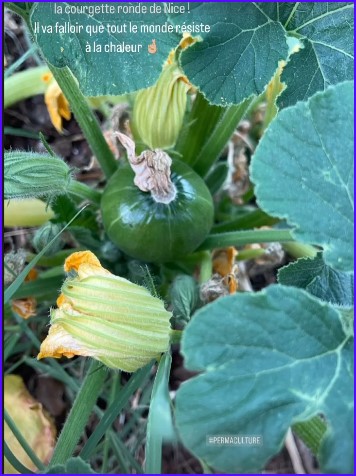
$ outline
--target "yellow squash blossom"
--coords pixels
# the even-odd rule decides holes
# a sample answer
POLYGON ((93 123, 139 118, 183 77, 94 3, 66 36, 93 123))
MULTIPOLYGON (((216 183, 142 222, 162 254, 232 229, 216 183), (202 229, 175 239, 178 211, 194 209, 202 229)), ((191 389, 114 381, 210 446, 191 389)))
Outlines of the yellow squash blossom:
POLYGON ((171 314, 166 311, 161 300, 151 295, 147 289, 115 275, 103 268, 94 254, 88 251, 74 253, 65 260, 64 271, 70 274, 62 288, 62 292, 57 301, 58 309, 51 310, 51 325, 48 336, 42 343, 38 359, 49 357, 59 358, 63 356, 70 358, 76 355, 88 356, 100 361, 109 367, 133 372, 142 367, 167 350, 169 344, 170 322, 171 314))
POLYGON ((58 132, 62 133, 63 129, 62 122, 62 118, 70 121, 71 113, 68 102, 58 84, 52 77, 51 73, 47 73, 43 75, 42 80, 49 83, 49 85, 45 93, 45 103, 47 107, 50 117, 52 123, 58 132))

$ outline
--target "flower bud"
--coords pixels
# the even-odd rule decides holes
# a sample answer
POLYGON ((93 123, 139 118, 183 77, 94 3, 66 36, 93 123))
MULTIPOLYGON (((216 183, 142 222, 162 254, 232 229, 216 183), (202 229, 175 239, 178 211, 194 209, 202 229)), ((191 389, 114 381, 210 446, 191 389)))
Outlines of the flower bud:
MULTIPOLYGON (((59 224, 47 222, 38 229, 35 233, 32 241, 33 245, 37 252, 39 252, 61 231, 63 227, 59 224)), ((54 254, 63 248, 64 244, 62 238, 58 237, 56 241, 49 247, 45 253, 46 256, 50 256, 54 254)))
POLYGON ((68 277, 62 288, 62 293, 57 301, 58 309, 51 310, 51 325, 48 336, 42 344, 38 358, 50 357, 59 358, 63 356, 70 358, 75 355, 88 356, 100 361, 109 367, 133 372, 142 367, 167 350, 169 344, 170 322, 171 314, 165 310, 163 302, 149 293, 147 289, 115 275, 104 269, 97 258, 89 251, 74 253, 66 259, 64 268, 66 272, 76 272, 76 277, 68 277))
POLYGON ((169 63, 164 66, 159 79, 155 85, 139 92, 136 97, 133 110, 133 125, 143 142, 151 149, 166 149, 174 146, 178 137, 183 121, 186 107, 187 97, 187 91, 192 87, 179 68, 176 63, 169 63))
POLYGON ((53 157, 48 154, 43 154, 19 151, 13 151, 4 153, 4 199, 17 199, 45 197, 49 197, 66 193, 71 180, 71 169, 64 161, 57 157, 53 157))

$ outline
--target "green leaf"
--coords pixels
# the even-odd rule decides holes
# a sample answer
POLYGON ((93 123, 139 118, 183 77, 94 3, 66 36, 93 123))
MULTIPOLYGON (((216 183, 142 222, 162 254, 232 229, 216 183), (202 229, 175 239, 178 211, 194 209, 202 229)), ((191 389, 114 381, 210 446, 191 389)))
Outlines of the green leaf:
POLYGON ((288 86, 279 99, 279 105, 283 107, 295 104, 298 100, 306 100, 316 92, 325 90, 329 85, 353 79, 354 60, 353 49, 354 29, 353 25, 354 7, 353 2, 299 2, 294 4, 296 8, 288 15, 290 8, 285 2, 281 8, 284 24, 290 35, 299 37, 303 47, 300 51, 292 55, 282 75, 282 81, 288 86))
POLYGON ((145 453, 145 472, 149 474, 160 474, 162 467, 162 444, 166 441, 170 441, 174 436, 171 407, 171 402, 168 389, 168 385, 172 359, 170 354, 166 352, 161 358, 153 386, 147 425, 147 439, 145 453))
POLYGON ((322 93, 318 93, 305 103, 300 103, 282 111, 271 124, 256 150, 252 162, 251 176, 254 183, 257 200, 262 209, 270 215, 286 219, 290 225, 295 227, 292 232, 293 236, 301 242, 323 246, 325 263, 340 271, 348 272, 353 270, 353 129, 353 82, 345 82, 330 88, 322 93))
POLYGON ((354 300, 354 279, 353 274, 342 273, 334 270, 325 264, 320 253, 314 258, 302 258, 280 269, 278 273, 278 282, 284 285, 293 286, 304 289, 318 298, 331 304, 343 306, 353 306, 354 300))
POLYGON ((225 472, 256 472, 262 470, 267 461, 282 448, 284 438, 289 427, 298 422, 305 421, 318 414, 323 414, 329 426, 321 445, 319 461, 323 472, 351 473, 353 464, 353 418, 352 341, 345 335, 338 311, 316 299, 301 289, 276 285, 258 293, 243 293, 219 299, 199 310, 185 329, 182 341, 182 351, 185 358, 185 366, 190 370, 204 372, 181 386, 176 395, 176 416, 178 429, 185 445, 208 465, 225 472), (220 435, 261 436, 264 444, 258 446, 220 445, 209 444, 209 437, 220 435))
MULTIPOLYGON (((56 67, 61 68, 67 66, 78 80, 81 90, 85 96, 118 95, 149 87, 154 84, 160 74, 163 63, 167 58, 169 53, 179 42, 179 35, 168 33, 149 33, 141 32, 141 25, 147 25, 164 24, 167 20, 165 13, 127 14, 117 13, 117 8, 125 3, 111 2, 102 4, 113 7, 116 13, 95 13, 95 15, 65 13, 64 9, 71 3, 58 4, 63 8, 63 13, 54 13, 54 3, 36 3, 29 20, 33 30, 37 24, 53 27, 53 33, 43 33, 41 27, 38 32, 33 34, 35 39, 47 61, 56 67), (140 52, 87 52, 87 45, 93 46, 94 40, 97 44, 106 45, 130 45, 143 44, 140 52), (57 22, 62 25, 84 25, 82 31, 78 33, 63 33, 56 31, 55 26, 57 22), (127 32, 108 33, 107 25, 116 25, 120 30, 125 22, 127 26, 127 32), (154 37, 157 45, 157 54, 148 54, 148 46, 152 41, 154 37), (96 29, 102 26, 106 30, 102 33, 94 33, 90 36, 89 29, 96 29), (134 34, 129 32, 129 23, 138 27, 138 33, 134 34)), ((93 3, 86 2, 73 4, 82 7, 93 8, 93 3)), ((158 2, 155 4, 163 9, 163 3, 158 2)))
POLYGON ((259 95, 264 89, 276 70, 280 60, 287 58, 288 50, 284 29, 280 23, 271 19, 263 10, 259 3, 241 3, 227 2, 197 3, 190 3, 190 11, 183 14, 174 14, 169 17, 175 24, 190 23, 194 19, 211 27, 210 32, 192 36, 200 36, 203 41, 196 43, 181 53, 181 66, 191 82, 202 92, 211 103, 221 105, 238 104, 252 95, 259 95))
POLYGON ((170 290, 170 294, 173 314, 175 318, 187 322, 190 320, 192 312, 196 307, 199 301, 199 292, 197 282, 191 276, 185 275, 178 275, 173 282, 170 290))
POLYGON ((67 461, 65 465, 57 465, 52 467, 47 471, 43 474, 98 474, 94 471, 93 471, 89 464, 79 457, 72 457, 67 461))

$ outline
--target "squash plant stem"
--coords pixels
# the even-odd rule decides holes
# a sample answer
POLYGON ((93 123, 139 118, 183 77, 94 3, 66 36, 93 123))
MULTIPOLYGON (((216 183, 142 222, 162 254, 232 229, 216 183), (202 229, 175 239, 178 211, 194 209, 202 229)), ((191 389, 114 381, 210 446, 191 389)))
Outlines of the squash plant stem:
POLYGON ((89 106, 84 96, 80 90, 76 79, 72 74, 68 67, 63 68, 59 68, 49 65, 50 70, 69 103, 79 125, 93 153, 97 159, 107 179, 117 170, 117 164, 113 155, 103 135, 98 122, 93 112, 89 106))
MULTIPOLYGON (((86 99, 79 88, 78 83, 68 67, 62 68, 57 68, 52 65, 48 64, 49 68, 69 103, 81 129, 91 149, 101 166, 107 179, 117 170, 117 165, 114 156, 107 143, 103 135, 96 117, 87 103, 86 99)), ((32 5, 26 10, 18 7, 15 2, 9 2, 6 6, 21 16, 27 24, 29 31, 33 34, 29 16, 30 9, 32 5)))
POLYGON ((284 242, 295 241, 290 230, 277 229, 275 230, 252 230, 212 234, 207 237, 198 249, 199 251, 230 246, 239 246, 256 243, 279 242, 284 242))

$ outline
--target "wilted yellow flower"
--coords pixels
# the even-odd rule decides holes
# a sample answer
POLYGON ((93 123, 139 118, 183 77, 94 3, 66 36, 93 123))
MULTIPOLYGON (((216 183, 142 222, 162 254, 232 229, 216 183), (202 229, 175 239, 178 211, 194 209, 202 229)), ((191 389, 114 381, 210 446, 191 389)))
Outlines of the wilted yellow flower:
MULTIPOLYGON (((48 463, 51 457, 55 443, 56 431, 54 424, 42 407, 28 392, 20 376, 16 375, 7 375, 4 379, 4 405, 6 410, 29 445, 35 453, 44 464, 48 463)), ((10 449, 14 453, 21 463, 33 471, 38 470, 20 444, 5 422, 4 429, 4 438, 10 449)), ((19 472, 4 458, 4 474, 18 474, 19 472)))
MULTIPOLYGON (((32 297, 24 297, 26 298, 12 300, 11 304, 12 310, 25 320, 31 317, 36 315, 36 311, 37 303, 36 299, 32 297)), ((26 277, 25 282, 31 281, 37 279, 39 273, 33 267, 30 271, 26 277)))
POLYGON ((224 278, 223 284, 228 287, 229 293, 232 294, 236 292, 238 287, 238 284, 236 276, 238 269, 235 263, 235 258, 238 253, 236 249, 233 246, 222 249, 218 249, 214 251, 213 256, 213 272, 218 274, 224 278))
POLYGON ((46 75, 43 75, 43 81, 50 83, 44 95, 45 99, 45 103, 47 107, 50 117, 52 123, 58 132, 62 133, 63 129, 62 124, 62 118, 70 121, 71 113, 68 102, 58 84, 53 78, 50 82, 51 77, 50 73, 46 73, 46 75))
POLYGON ((63 285, 62 292, 57 301, 58 309, 51 310, 51 325, 48 336, 42 343, 38 359, 49 357, 59 358, 63 356, 70 358, 76 355, 92 357, 110 367, 133 373, 167 350, 169 344, 170 320, 171 314, 165 310, 163 302, 150 294, 146 288, 132 283, 125 279, 114 275, 102 267, 99 260, 89 251, 74 253, 65 260, 64 270, 69 273, 75 272, 75 277, 69 276, 63 285))
POLYGON ((36 309, 37 303, 35 299, 31 297, 26 298, 18 299, 12 301, 11 306, 13 311, 17 314, 24 319, 27 319, 36 315, 36 309))

